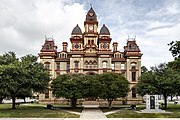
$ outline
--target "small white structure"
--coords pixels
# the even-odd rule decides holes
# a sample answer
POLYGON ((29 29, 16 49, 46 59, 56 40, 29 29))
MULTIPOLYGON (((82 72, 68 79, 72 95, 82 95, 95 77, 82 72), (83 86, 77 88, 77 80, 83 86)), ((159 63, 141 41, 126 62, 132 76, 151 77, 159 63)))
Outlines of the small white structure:
POLYGON ((164 110, 159 109, 158 96, 159 95, 146 95, 146 109, 138 111, 138 113, 166 113, 164 112, 168 113, 164 110))
POLYGON ((146 98, 146 109, 148 110, 153 109, 157 109, 155 110, 159 109, 158 96, 159 95, 147 95, 146 98))

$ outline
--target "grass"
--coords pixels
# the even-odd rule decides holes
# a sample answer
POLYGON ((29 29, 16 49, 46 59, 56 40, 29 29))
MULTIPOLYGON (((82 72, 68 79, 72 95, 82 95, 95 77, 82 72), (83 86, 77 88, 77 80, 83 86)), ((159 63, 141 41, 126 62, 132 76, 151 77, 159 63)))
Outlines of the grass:
MULTIPOLYGON (((167 111, 169 112, 173 112, 171 113, 138 113, 134 111, 138 111, 144 109, 145 109, 145 105, 142 105, 138 106, 136 110, 125 110, 123 109, 122 111, 112 114, 106 116, 109 118, 180 118, 180 105, 169 104, 168 107, 167 111)), ((108 111, 105 109, 103 110, 102 108, 102 111, 108 111)), ((119 109, 122 109, 122 107, 119 107, 119 109)), ((112 107, 111 109, 113 109, 112 107)))
POLYGON ((80 116, 78 115, 77 115, 65 112, 61 110, 52 110, 46 109, 46 106, 45 105, 37 104, 33 104, 21 105, 16 109, 11 109, 11 104, 0 104, 0 117, 6 118, 10 118, 14 117, 19 118, 77 118, 80 116))

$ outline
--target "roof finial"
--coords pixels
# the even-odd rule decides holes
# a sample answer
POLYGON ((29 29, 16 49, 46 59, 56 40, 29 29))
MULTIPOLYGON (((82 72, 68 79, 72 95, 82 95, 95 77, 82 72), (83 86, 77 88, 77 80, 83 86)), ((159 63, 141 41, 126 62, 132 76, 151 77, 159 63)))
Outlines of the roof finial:
POLYGON ((90 4, 90 5, 92 9, 92 4, 90 4))

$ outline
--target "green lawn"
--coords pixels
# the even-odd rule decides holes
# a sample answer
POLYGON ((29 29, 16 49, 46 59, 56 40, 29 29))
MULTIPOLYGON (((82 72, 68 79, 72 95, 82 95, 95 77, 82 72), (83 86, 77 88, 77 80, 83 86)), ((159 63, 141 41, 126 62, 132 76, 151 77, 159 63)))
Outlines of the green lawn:
POLYGON ((36 104, 21 105, 16 109, 11 109, 11 104, 0 104, 0 117, 7 118, 15 117, 18 118, 28 118, 26 117, 34 118, 32 117, 37 118, 77 118, 80 116, 78 115, 77 115, 65 112, 61 110, 52 110, 46 109, 46 105, 36 104))
MULTIPOLYGON (((173 113, 139 113, 135 112, 135 111, 143 109, 145 109, 145 105, 141 105, 137 107, 137 110, 125 110, 123 109, 122 111, 112 114, 106 116, 109 118, 180 118, 180 105, 176 105, 170 104, 169 103, 167 111, 171 112, 173 113)), ((107 108, 103 110, 103 109, 101 110, 105 112, 108 111, 107 108)), ((110 108, 113 109, 117 109, 115 108, 110 108)), ((118 108, 121 109, 121 107, 118 108)))
POLYGON ((81 113, 83 109, 84 108, 80 105, 76 105, 78 106, 76 108, 72 108, 72 107, 68 105, 55 104, 52 106, 56 108, 56 109, 69 110, 74 112, 78 112, 81 113))

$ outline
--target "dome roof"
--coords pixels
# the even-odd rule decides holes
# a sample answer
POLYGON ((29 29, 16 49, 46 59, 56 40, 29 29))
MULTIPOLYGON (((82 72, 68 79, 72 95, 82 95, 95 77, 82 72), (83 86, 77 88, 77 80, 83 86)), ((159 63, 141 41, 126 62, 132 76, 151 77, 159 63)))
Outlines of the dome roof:
POLYGON ((78 25, 77 23, 77 26, 73 29, 71 34, 74 35, 82 35, 82 33, 81 29, 78 25))
POLYGON ((100 30, 100 34, 109 35, 110 35, 110 33, 108 29, 105 25, 104 23, 102 27, 100 30))

